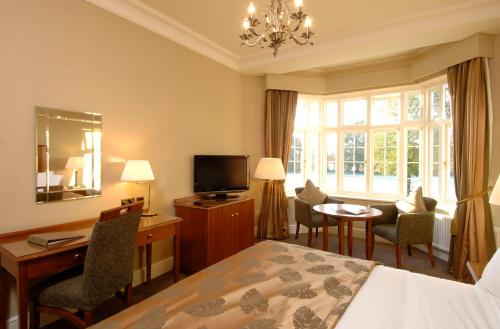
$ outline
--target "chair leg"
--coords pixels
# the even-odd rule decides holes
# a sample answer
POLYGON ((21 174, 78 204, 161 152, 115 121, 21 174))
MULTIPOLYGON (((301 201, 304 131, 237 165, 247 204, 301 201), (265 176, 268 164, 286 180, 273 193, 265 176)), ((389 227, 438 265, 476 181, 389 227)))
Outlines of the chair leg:
POLYGON ((407 246, 408 256, 412 256, 412 253, 411 246, 409 243, 407 246))
POLYGON ((91 326, 94 322, 94 316, 92 311, 84 311, 84 319, 85 325, 86 327, 91 326))
POLYGON ((133 289, 132 282, 125 287, 125 291, 126 303, 128 307, 132 306, 133 302, 133 289))
POLYGON ((396 252, 396 256, 397 268, 402 268, 401 253, 401 248, 400 244, 396 244, 395 247, 396 252))
POLYGON ((320 228, 316 227, 316 230, 315 235, 317 239, 318 237, 318 235, 319 229, 320 228))
POLYGON ((295 239, 297 240, 299 236, 300 226, 300 224, 298 223, 296 223, 296 228, 295 239))
POLYGON ((432 267, 435 267, 435 263, 433 255, 433 250, 432 243, 430 243, 426 246, 428 246, 428 256, 432 267))
POLYGON ((310 226, 308 229, 308 247, 311 247, 312 243, 312 229, 310 226))
POLYGON ((32 317, 31 321, 31 325, 32 325, 34 329, 39 329, 40 325, 40 314, 35 303, 34 302, 31 306, 30 315, 32 317))

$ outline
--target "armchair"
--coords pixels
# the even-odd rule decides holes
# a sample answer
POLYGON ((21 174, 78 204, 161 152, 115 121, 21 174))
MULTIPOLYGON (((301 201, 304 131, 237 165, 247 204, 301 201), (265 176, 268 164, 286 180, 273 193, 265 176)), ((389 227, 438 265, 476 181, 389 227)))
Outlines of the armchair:
MULTIPOLYGON (((313 205, 297 197, 294 200, 295 210, 296 230, 295 239, 298 239, 299 229, 300 231, 300 225, 305 225, 308 229, 308 246, 310 247, 312 243, 312 229, 316 227, 316 237, 318 237, 318 228, 323 226, 323 220, 322 215, 316 212, 312 209, 313 205)), ((327 196, 323 203, 344 203, 343 201, 327 196)), ((337 220, 333 218, 329 218, 328 226, 338 226, 337 220)), ((297 195, 304 190, 303 186, 295 189, 296 196, 297 195)))
POLYGON ((423 213, 411 213, 399 214, 395 204, 376 205, 370 206, 382 211, 383 215, 373 221, 373 234, 380 236, 385 239, 390 241, 395 244, 396 258, 398 268, 402 268, 401 253, 401 245, 407 245, 408 255, 411 256, 411 245, 418 244, 426 244, 428 249, 428 257, 433 268, 435 264, 432 251, 432 247, 434 224, 434 214, 437 203, 437 201, 431 198, 424 197, 424 201, 427 211, 423 213))

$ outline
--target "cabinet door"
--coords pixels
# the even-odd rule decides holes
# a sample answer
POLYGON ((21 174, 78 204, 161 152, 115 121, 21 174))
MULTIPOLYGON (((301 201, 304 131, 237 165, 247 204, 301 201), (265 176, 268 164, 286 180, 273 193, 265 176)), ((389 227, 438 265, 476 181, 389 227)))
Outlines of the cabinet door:
POLYGON ((234 225, 234 238, 233 242, 234 246, 234 251, 237 252, 253 245, 254 243, 254 200, 252 199, 250 200, 246 200, 234 205, 235 210, 234 225))
POLYGON ((230 256, 234 253, 233 241, 234 223, 234 213, 232 205, 218 207, 210 210, 209 218, 208 231, 208 266, 230 256))

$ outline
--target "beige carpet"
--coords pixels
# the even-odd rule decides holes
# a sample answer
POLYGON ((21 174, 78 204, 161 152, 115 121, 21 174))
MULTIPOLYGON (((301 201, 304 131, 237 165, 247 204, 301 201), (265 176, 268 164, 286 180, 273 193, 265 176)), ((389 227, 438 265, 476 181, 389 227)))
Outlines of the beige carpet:
MULTIPOLYGON (((436 266, 432 268, 427 253, 412 247, 412 256, 408 256, 406 246, 402 250, 402 260, 403 268, 410 271, 429 275, 446 279, 454 280, 453 276, 446 271, 447 263, 439 258, 435 257, 436 266)), ((373 260, 380 262, 384 265, 396 268, 396 264, 395 249, 393 245, 386 243, 376 242, 374 246, 373 260)), ((365 259, 365 240, 353 239, 353 257, 361 258, 365 259)), ((299 239, 295 241, 294 234, 288 239, 284 240, 284 242, 307 246, 307 234, 299 234, 299 239)), ((338 253, 338 240, 337 235, 330 234, 328 239, 329 245, 328 251, 338 253)), ((317 249, 322 249, 323 241, 321 231, 317 239, 313 234, 313 238, 311 247, 317 249)), ((347 254, 347 238, 345 244, 345 254, 347 254)))

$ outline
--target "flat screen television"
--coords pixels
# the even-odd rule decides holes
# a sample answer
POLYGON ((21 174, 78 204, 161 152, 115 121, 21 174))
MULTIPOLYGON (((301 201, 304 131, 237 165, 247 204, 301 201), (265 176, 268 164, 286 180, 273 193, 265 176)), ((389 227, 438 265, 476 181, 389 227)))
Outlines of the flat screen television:
POLYGON ((194 193, 205 195, 215 194, 216 198, 223 199, 227 198, 227 193, 236 192, 241 192, 249 190, 249 173, 248 160, 249 156, 245 155, 194 155, 194 193))

